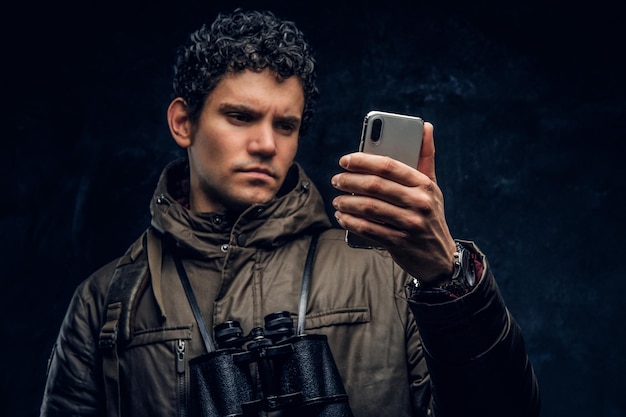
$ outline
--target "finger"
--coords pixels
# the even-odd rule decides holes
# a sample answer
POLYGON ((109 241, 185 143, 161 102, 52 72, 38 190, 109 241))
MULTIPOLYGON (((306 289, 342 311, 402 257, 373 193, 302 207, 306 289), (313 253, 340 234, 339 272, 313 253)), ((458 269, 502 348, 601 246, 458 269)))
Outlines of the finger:
POLYGON ((358 211, 361 203, 365 203, 368 201, 360 201, 353 197, 357 196, 368 197, 395 205, 399 207, 418 207, 422 205, 421 201, 431 195, 436 187, 434 183, 424 175, 414 170, 411 171, 416 174, 416 178, 406 181, 405 184, 410 183, 410 185, 400 184, 391 180, 374 175, 347 173, 341 173, 334 176, 331 182, 336 189, 352 195, 340 196, 358 211))
POLYGON ((389 180, 407 186, 416 186, 420 184, 420 175, 417 170, 401 162, 386 156, 368 154, 361 152, 356 152, 342 156, 338 162, 345 170, 351 173, 372 175, 389 180))
POLYGON ((350 214, 369 221, 383 224, 387 223, 392 224, 396 223, 395 218, 400 217, 402 207, 392 203, 389 203, 379 199, 360 195, 345 195, 337 196, 333 201, 333 205, 335 209, 341 212, 350 214))
POLYGON ((400 228, 388 223, 383 223, 357 216, 355 216, 350 213, 339 211, 335 211, 335 218, 341 227, 365 238, 377 241, 384 246, 392 245, 407 239, 407 233, 400 228))
POLYGON ((358 195, 344 195, 333 198, 333 207, 339 212, 358 218, 364 227, 369 222, 379 224, 406 231, 410 230, 417 231, 423 230, 425 217, 430 216, 433 211, 433 207, 437 204, 435 200, 425 195, 423 199, 416 199, 407 204, 385 201, 381 199, 358 195))
POLYGON ((435 163, 435 156, 434 133, 434 127, 430 122, 424 122, 424 131, 422 144, 418 166, 418 170, 430 178, 434 182, 436 182, 435 163))

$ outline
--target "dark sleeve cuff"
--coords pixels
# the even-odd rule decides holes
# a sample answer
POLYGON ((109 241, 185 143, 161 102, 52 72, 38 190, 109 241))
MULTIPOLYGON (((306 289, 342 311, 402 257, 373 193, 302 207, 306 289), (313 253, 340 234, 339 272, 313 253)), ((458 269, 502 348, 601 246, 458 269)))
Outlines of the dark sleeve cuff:
MULTIPOLYGON (((413 313, 420 332, 424 347, 432 358, 444 360, 448 362, 464 362, 478 357, 487 352, 501 340, 508 332, 511 320, 485 256, 481 254, 483 269, 480 280, 474 289, 466 295, 444 302, 432 303, 420 300, 409 300, 409 306, 413 313)), ((474 246, 475 251, 479 250, 474 246)))

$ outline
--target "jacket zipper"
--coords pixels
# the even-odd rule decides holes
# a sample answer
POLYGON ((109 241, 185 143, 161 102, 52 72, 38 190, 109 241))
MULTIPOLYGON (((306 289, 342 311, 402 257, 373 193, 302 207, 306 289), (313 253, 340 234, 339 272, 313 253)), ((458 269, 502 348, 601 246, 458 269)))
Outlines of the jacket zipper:
POLYGON ((186 375, 185 352, 185 341, 179 338, 176 348, 176 366, 178 387, 179 403, 179 417, 188 417, 187 402, 186 375))

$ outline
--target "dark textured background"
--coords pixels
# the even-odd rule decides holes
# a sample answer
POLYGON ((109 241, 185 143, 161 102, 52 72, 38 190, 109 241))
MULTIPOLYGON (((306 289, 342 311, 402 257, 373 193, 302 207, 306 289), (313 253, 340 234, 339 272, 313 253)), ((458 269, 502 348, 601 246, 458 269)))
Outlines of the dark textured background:
POLYGON ((0 208, 2 357, 0 415, 36 417, 45 378, 46 362, 72 291, 90 272, 122 252, 147 225, 149 199, 159 173, 167 161, 180 154, 166 129, 165 110, 169 102, 171 66, 174 50, 188 32, 221 11, 252 4, 298 22, 317 51, 322 98, 311 134, 302 140, 300 158, 328 200, 335 194, 328 183, 340 155, 356 149, 362 116, 372 108, 420 115, 435 124, 438 178, 446 196, 448 220, 454 236, 474 239, 488 256, 509 307, 525 332, 528 349, 539 378, 544 401, 543 416, 626 416, 626 400, 623 393, 625 292, 623 149, 626 109, 623 55, 625 37, 620 13, 599 1, 590 4, 480 1, 346 3, 334 2, 218 2, 182 0, 169 2, 85 4, 23 2, 2 16, 4 102, 1 175, 4 198, 0 208))

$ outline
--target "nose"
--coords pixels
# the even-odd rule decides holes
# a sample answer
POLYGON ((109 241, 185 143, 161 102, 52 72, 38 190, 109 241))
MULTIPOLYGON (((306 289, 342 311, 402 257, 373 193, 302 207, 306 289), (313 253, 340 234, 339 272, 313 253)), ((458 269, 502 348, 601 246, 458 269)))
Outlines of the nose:
POLYGON ((252 135, 248 145, 248 150, 250 154, 266 156, 272 156, 276 154, 276 148, 275 133, 272 124, 263 122, 256 125, 254 129, 252 129, 252 135))

